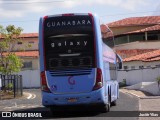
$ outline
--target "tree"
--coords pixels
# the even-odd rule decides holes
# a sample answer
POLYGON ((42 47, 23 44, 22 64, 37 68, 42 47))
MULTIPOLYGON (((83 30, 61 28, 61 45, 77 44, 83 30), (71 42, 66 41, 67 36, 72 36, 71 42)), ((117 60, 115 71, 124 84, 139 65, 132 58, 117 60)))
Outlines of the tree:
POLYGON ((156 79, 156 82, 157 80, 159 91, 160 89, 160 77, 159 75, 156 79))
POLYGON ((14 72, 19 72, 21 69, 23 65, 23 61, 20 57, 16 56, 15 51, 15 47, 17 43, 18 42, 22 42, 22 41, 19 36, 20 36, 20 35, 23 30, 23 29, 19 27, 17 28, 13 25, 8 25, 5 29, 4 27, 0 25, 0 38, 1 36, 0 43, 0 72, 4 74, 10 74, 14 72))

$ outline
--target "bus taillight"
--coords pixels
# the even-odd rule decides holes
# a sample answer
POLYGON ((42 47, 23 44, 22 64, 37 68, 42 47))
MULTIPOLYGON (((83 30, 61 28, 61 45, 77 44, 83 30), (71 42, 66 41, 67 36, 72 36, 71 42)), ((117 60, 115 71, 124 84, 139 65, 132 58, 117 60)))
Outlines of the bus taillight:
POLYGON ((49 92, 50 92, 50 91, 47 85, 46 76, 44 71, 42 72, 41 73, 41 87, 42 91, 49 92))
POLYGON ((102 72, 103 71, 99 68, 97 68, 96 81, 95 86, 94 84, 93 90, 95 90, 100 89, 103 85, 102 72))
POLYGON ((73 16, 75 15, 71 13, 69 14, 62 14, 62 16, 73 16))

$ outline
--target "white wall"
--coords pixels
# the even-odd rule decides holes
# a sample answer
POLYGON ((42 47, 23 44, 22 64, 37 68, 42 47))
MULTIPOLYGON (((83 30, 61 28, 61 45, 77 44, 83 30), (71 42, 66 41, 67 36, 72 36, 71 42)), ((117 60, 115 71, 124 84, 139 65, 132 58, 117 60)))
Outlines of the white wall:
POLYGON ((127 86, 128 85, 132 85, 142 82, 152 82, 156 81, 156 79, 159 75, 160 77, 160 68, 157 68, 153 69, 145 69, 137 70, 133 70, 126 72, 128 71, 118 71, 118 81, 120 82, 124 80, 122 79, 126 79, 127 86))
POLYGON ((148 67, 148 66, 155 67, 156 65, 160 65, 160 61, 147 62, 137 61, 131 61, 129 62, 123 62, 123 67, 126 66, 128 66, 128 69, 131 69, 131 66, 135 66, 136 70, 137 68, 138 70, 139 66, 148 67))
POLYGON ((23 88, 35 88, 40 87, 40 74, 39 70, 24 70, 26 71, 21 71, 21 72, 17 74, 22 75, 23 81, 23 88))
POLYGON ((137 49, 160 49, 160 44, 159 46, 160 42, 160 41, 155 41, 151 42, 147 41, 143 42, 138 41, 136 42, 127 43, 123 44, 117 45, 113 48, 116 50, 122 50, 137 49))
MULTIPOLYGON (((152 82, 156 81, 156 79, 159 75, 160 77, 160 68, 157 68, 153 69, 147 69, 137 70, 127 71, 129 72, 123 71, 118 71, 118 81, 120 82, 124 80, 122 79, 126 79, 127 86, 128 85, 132 85, 142 82, 152 82)), ((40 75, 39 70, 26 70, 21 72, 18 74, 23 76, 23 87, 26 88, 40 87, 40 75)))
POLYGON ((160 90, 158 86, 158 83, 156 82, 154 82, 147 85, 144 85, 144 86, 140 88, 140 90, 148 92, 153 94, 154 95, 160 95, 160 90))
POLYGON ((156 82, 143 82, 130 86, 128 86, 127 89, 131 89, 145 91, 154 95, 160 95, 160 88, 158 87, 158 83, 156 82))

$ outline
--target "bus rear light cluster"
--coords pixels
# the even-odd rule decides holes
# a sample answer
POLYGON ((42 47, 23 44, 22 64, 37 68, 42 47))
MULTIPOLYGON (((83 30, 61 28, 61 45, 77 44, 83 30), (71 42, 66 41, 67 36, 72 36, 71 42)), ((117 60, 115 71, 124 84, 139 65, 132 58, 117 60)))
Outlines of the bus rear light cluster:
POLYGON ((45 72, 43 72, 45 71, 41 72, 41 90, 46 92, 50 92, 50 91, 47 84, 45 72))
POLYGON ((93 90, 97 90, 103 87, 103 81, 102 74, 102 70, 99 68, 97 68, 96 78, 96 82, 93 88, 93 90))

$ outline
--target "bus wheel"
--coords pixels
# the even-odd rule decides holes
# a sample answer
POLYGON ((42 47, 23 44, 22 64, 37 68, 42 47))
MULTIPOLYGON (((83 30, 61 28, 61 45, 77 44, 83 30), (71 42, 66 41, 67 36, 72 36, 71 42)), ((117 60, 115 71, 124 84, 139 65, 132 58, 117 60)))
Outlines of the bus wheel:
POLYGON ((108 113, 110 111, 111 103, 111 93, 109 96, 107 107, 108 105, 108 113))
POLYGON ((116 104, 116 100, 112 102, 111 101, 111 106, 116 106, 117 102, 116 104))
POLYGON ((103 106, 103 108, 102 112, 105 112, 103 113, 108 112, 110 111, 111 104, 110 99, 110 94, 108 98, 108 103, 103 106))
POLYGON ((53 113, 56 111, 54 107, 50 107, 50 112, 53 113))
POLYGON ((50 109, 51 113, 54 113, 59 111, 59 108, 56 106, 51 106, 50 109))

